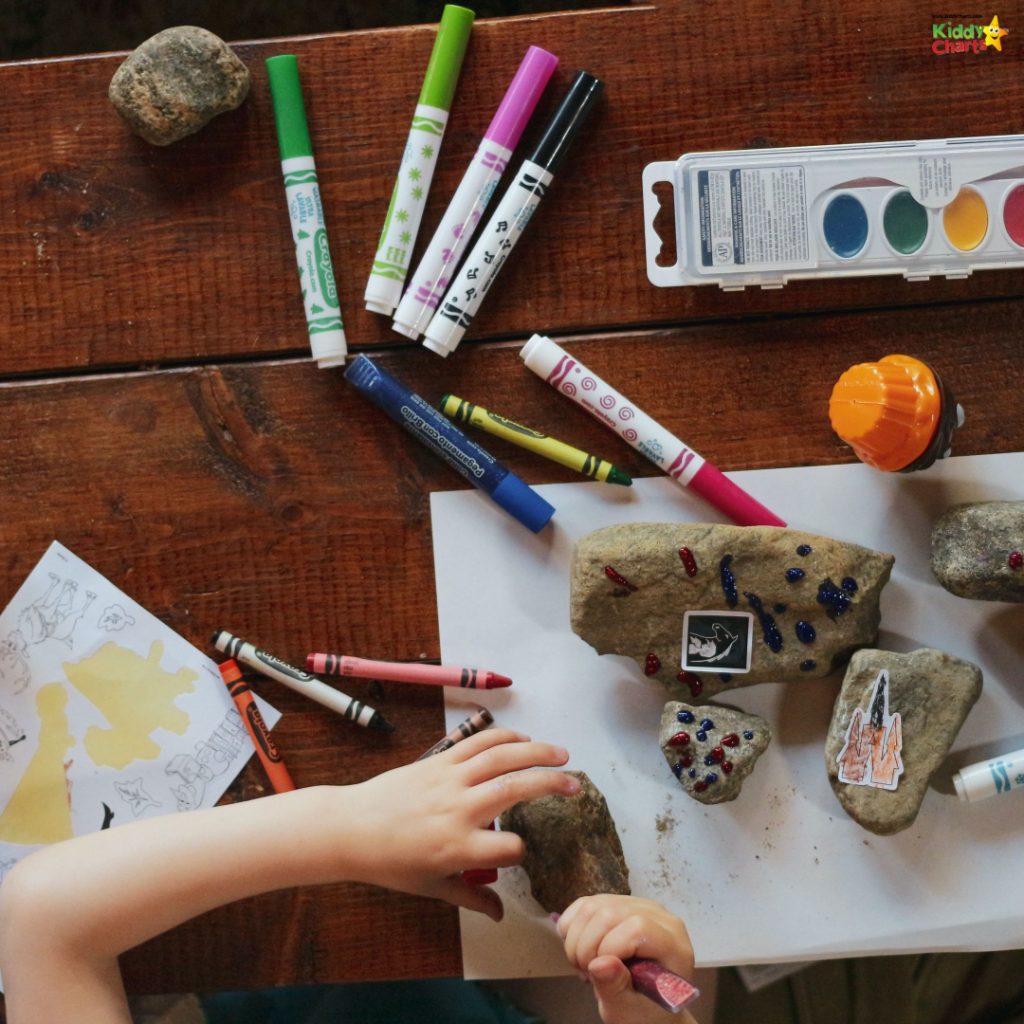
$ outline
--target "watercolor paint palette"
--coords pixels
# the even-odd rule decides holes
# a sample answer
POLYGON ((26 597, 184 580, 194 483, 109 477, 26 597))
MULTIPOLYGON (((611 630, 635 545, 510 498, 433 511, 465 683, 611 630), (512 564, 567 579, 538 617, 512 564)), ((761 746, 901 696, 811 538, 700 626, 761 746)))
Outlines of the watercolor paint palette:
POLYGON ((794 279, 900 274, 913 281, 931 277, 964 278, 976 270, 1024 266, 1024 135, 830 146, 692 153, 673 161, 648 164, 643 175, 647 270, 650 281, 660 287, 717 283, 723 290, 738 290, 752 285, 775 289, 794 279), (673 185, 676 258, 672 266, 658 265, 663 243, 653 227, 660 205, 653 188, 661 182, 673 185))

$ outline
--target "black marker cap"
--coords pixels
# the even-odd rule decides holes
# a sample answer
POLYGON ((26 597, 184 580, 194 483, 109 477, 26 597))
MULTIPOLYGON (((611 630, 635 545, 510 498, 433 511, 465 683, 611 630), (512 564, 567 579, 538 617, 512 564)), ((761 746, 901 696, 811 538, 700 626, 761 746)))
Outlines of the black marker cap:
POLYGON ((603 83, 590 73, 580 70, 576 76, 534 151, 529 159, 553 174, 563 161, 574 139, 603 92, 603 83))

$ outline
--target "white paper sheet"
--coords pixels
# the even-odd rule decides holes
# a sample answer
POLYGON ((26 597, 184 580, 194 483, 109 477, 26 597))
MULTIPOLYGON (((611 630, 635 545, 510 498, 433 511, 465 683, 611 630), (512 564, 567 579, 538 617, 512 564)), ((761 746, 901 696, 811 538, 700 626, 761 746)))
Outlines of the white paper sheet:
MULTIPOLYGON (((1024 833, 1024 796, 965 805, 952 794, 951 771, 996 752, 1024 747, 1024 606, 954 598, 936 583, 930 569, 930 530, 935 517, 955 501, 1021 500, 1024 453, 949 459, 919 475, 887 475, 861 465, 753 471, 733 474, 736 481, 793 526, 895 553, 896 565, 883 595, 880 648, 904 652, 928 645, 973 661, 984 671, 984 691, 932 785, 915 825, 894 837, 877 837, 848 818, 831 791, 824 766, 824 739, 841 676, 799 684, 767 684, 728 691, 719 698, 769 719, 775 737, 735 802, 706 808, 687 797, 669 771, 656 741, 663 694, 630 659, 599 655, 570 631, 568 574, 574 541, 596 528, 623 522, 726 521, 666 478, 639 479, 630 490, 591 482, 537 488, 557 509, 551 528, 534 537, 476 491, 432 494, 432 514, 442 660, 482 666, 514 677, 511 689, 475 693, 501 723, 569 747, 572 767, 586 771, 605 795, 619 828, 635 894, 658 899, 685 918, 702 965, 764 963, 872 953, 1008 948, 1024 945, 1024 880, 1017 869, 1024 833)), ((468 978, 564 974, 568 967, 546 916, 532 899, 522 870, 503 870, 497 886, 506 904, 506 919, 498 926, 476 914, 461 913, 464 968, 468 978)), ((467 696, 449 690, 448 726, 466 716, 467 696)))
MULTIPOLYGON (((0 615, 0 843, 0 877, 21 858, 40 845, 146 817, 215 804, 255 750, 214 663, 58 542, 54 542, 0 615)), ((277 722, 280 714, 263 701, 258 704, 269 728, 277 722)))

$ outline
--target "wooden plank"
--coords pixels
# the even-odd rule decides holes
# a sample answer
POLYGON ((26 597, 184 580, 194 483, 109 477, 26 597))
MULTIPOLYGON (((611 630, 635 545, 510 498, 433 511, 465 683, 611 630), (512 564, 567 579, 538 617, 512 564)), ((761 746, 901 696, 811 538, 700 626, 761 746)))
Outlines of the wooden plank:
MULTIPOLYGON (((290 49, 300 54, 346 324, 353 346, 396 342, 386 321, 363 312, 361 296, 434 29, 419 27, 238 45, 253 74, 253 91, 241 110, 220 118, 203 133, 163 150, 130 135, 106 101, 107 84, 122 54, 0 65, 0 121, 5 127, 0 180, 0 377, 49 370, 170 364, 199 360, 303 353, 306 349, 263 59, 290 49)), ((909 284, 896 277, 797 283, 779 292, 720 293, 716 288, 656 289, 645 279, 639 174, 646 163, 698 149, 812 144, 977 134, 979 110, 1000 112, 992 130, 1021 130, 1012 115, 1023 106, 1022 50, 1011 42, 1002 53, 955 59, 930 54, 930 21, 908 0, 887 6, 885 32, 868 0, 823 8, 806 0, 788 6, 784 18, 768 0, 739 0, 724 20, 696 18, 692 6, 670 0, 660 4, 479 22, 474 33, 420 241, 425 244, 520 56, 530 42, 545 45, 563 61, 525 141, 528 146, 577 67, 586 67, 606 80, 609 96, 473 327, 474 337, 519 337, 535 329, 576 331, 608 326, 669 324, 755 313, 902 306, 1020 295, 1020 272, 987 272, 965 281, 909 284)))

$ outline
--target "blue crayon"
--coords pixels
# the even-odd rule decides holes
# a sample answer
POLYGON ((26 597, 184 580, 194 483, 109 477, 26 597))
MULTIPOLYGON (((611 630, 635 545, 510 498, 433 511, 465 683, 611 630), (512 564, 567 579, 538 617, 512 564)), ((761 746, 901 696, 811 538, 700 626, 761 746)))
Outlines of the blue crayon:
POLYGON ((549 521, 556 510, 516 475, 458 428, 431 405, 363 354, 350 362, 344 375, 361 393, 469 481, 487 494, 496 504, 537 534, 549 521))

